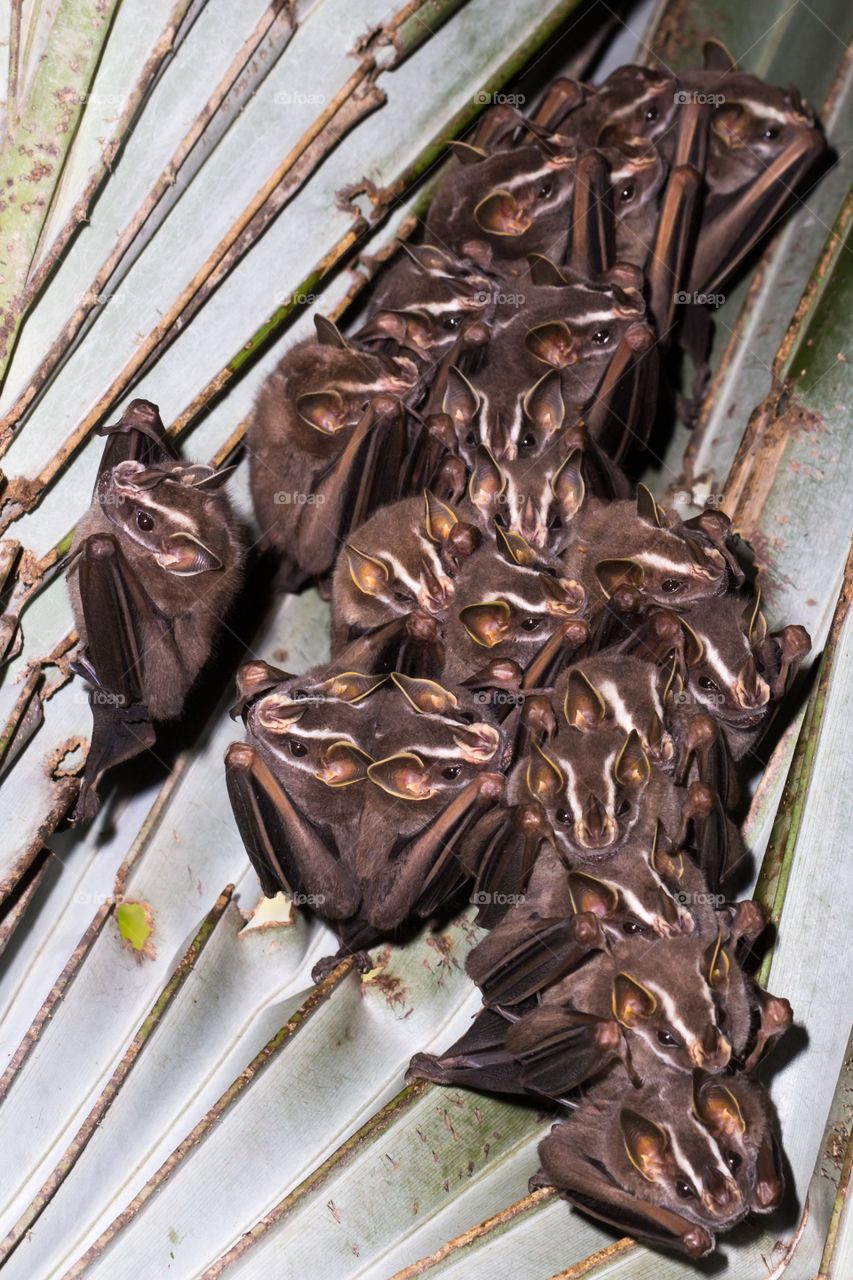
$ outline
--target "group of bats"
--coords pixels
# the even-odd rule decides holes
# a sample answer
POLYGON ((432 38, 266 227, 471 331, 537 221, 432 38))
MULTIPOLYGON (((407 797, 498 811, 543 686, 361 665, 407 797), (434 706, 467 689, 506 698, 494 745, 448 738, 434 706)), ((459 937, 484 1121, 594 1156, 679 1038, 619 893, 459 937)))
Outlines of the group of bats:
MULTIPOLYGON (((540 1184, 631 1235, 700 1256, 713 1249, 716 1233, 779 1204, 784 1187, 771 1103, 753 1073, 767 1045, 792 1023, 789 1003, 760 989, 744 965, 768 918, 755 901, 728 902, 720 889, 744 855, 736 825, 737 762, 753 749, 811 646, 802 626, 769 633, 727 517, 715 507, 683 520, 626 473, 643 458, 658 408, 660 372, 680 346, 702 376, 710 336, 707 307, 778 218, 825 150, 824 136, 797 90, 776 89, 738 70, 721 44, 707 44, 704 67, 679 76, 640 66, 623 66, 597 87, 560 78, 530 117, 495 106, 456 152, 431 206, 421 244, 403 247, 381 278, 363 324, 347 336, 328 320, 286 353, 261 390, 247 437, 254 510, 285 590, 316 582, 331 597, 331 660, 296 677, 257 659, 241 666, 234 714, 247 733, 226 752, 227 789, 240 834, 267 896, 283 890, 334 926, 344 953, 357 952, 471 898, 486 933, 466 961, 484 1008, 463 1038, 440 1057, 417 1055, 413 1075, 552 1102, 570 1110, 540 1145, 540 1184)), ((135 400, 108 435, 93 502, 73 545, 71 583, 81 642, 75 669, 90 682, 94 729, 76 816, 93 815, 103 772, 154 743, 155 723, 178 716, 242 582, 246 543, 223 486, 226 472, 178 459, 153 404, 135 400)))

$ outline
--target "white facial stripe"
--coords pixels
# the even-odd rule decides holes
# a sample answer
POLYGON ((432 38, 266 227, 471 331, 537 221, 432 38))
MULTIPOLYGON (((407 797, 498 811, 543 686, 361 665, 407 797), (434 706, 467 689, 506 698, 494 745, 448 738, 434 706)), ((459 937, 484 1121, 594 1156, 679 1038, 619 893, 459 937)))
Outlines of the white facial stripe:
MULTIPOLYGON (((720 675, 723 682, 727 687, 733 687, 737 679, 737 672, 732 670, 728 667, 719 651, 711 641, 703 637, 704 653, 704 660, 720 675)), ((747 656, 746 646, 743 657, 747 656)))
POLYGON ((687 574, 692 576, 693 570, 685 559, 675 559, 649 551, 640 551, 630 557, 642 564, 661 569, 669 569, 682 575, 687 574))
MULTIPOLYGON (((677 1007, 670 994, 650 981, 646 985, 652 990, 666 1014, 667 1020, 680 1034, 688 1047, 693 1041, 694 1035, 680 1016, 677 1007)), ((716 1025, 716 1016, 710 996, 706 988, 704 992, 704 999, 707 1006, 707 1021, 709 1025, 716 1025)))
POLYGON ((617 724, 627 732, 634 728, 638 728, 631 715, 615 683, 611 679, 598 682, 598 689, 607 704, 613 711, 617 724))
POLYGON ((639 919, 651 925, 653 924, 657 914, 656 911, 647 909, 640 898, 631 890, 622 885, 618 885, 619 891, 622 898, 625 903, 634 915, 639 919))
POLYGON ((782 124, 790 123, 790 115, 788 111, 776 107, 761 98, 752 98, 747 95, 740 95, 735 103, 744 107, 755 117, 761 120, 770 118, 782 124))
POLYGON ((540 167, 532 171, 516 175, 508 179, 503 185, 504 189, 512 191, 520 187, 525 187, 536 182, 539 179, 545 176, 551 176, 554 172, 553 168, 548 162, 544 162, 540 167))

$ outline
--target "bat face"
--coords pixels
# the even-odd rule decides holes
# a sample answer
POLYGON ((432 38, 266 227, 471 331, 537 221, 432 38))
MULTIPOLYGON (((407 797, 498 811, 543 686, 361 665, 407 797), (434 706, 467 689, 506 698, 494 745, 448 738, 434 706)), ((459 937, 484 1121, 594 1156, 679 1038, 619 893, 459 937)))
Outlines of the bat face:
MULTIPOLYGON (((656 1060, 657 1068, 686 1072, 700 1068, 713 1075, 725 1070, 731 1057, 732 1045, 722 1030, 715 994, 719 984, 720 949, 715 942, 709 946, 699 937, 682 936, 648 942, 637 940, 614 947, 608 970, 611 1008, 614 1017, 632 1039, 640 1040, 643 1053, 656 1060)), ((652 1072, 639 1065, 645 1079, 652 1072)))
POLYGON ((190 578, 222 569, 228 558, 232 540, 228 525, 221 520, 222 499, 215 493, 225 477, 210 467, 198 465, 164 464, 148 467, 128 459, 100 475, 96 498, 105 517, 120 538, 126 554, 135 563, 150 566, 156 580, 156 570, 176 578, 190 578))
MULTIPOLYGON (((416 613, 425 618, 444 619, 453 598, 455 558, 449 553, 447 540, 456 529, 452 546, 461 546, 461 524, 453 508, 428 494, 382 508, 350 536, 338 559, 333 582, 332 605, 335 629, 349 636, 416 613)), ((474 541, 476 532, 466 525, 474 541)))
POLYGON ((486 542, 465 562, 456 579, 453 605, 448 614, 445 632, 448 671, 457 682, 466 679, 493 660, 512 660, 525 670, 535 656, 563 625, 583 615, 584 599, 575 582, 554 572, 555 566, 544 553, 537 553, 534 563, 516 563, 506 548, 506 541, 498 534, 503 550, 493 542, 486 542))
POLYGON ((588 146, 607 145, 613 141, 623 141, 640 137, 651 142, 663 136, 672 124, 676 110, 675 96, 678 84, 675 78, 651 68, 629 65, 617 69, 606 79, 580 111, 568 118, 566 132, 574 136, 570 127, 576 120, 583 143, 588 146))
POLYGON ((636 731, 643 749, 655 767, 670 771, 675 765, 675 744, 665 725, 664 695, 665 691, 665 673, 641 659, 622 654, 604 654, 578 663, 560 676, 554 691, 554 702, 561 707, 567 724, 581 731, 611 725, 617 726, 626 734, 636 731))
POLYGON ((728 583, 728 569, 723 555, 715 548, 705 546, 669 523, 665 514, 658 509, 657 521, 639 512, 637 503, 624 501, 607 504, 587 504, 571 528, 572 539, 563 556, 567 569, 573 570, 600 600, 609 600, 619 587, 629 586, 646 601, 680 611, 689 609, 699 601, 722 595, 728 583))
POLYGON ((433 245, 403 246, 404 250, 388 273, 376 298, 370 319, 357 335, 358 342, 369 346, 388 343, 394 344, 419 359, 438 360, 447 352, 467 324, 490 321, 495 309, 497 295, 494 283, 471 260, 459 258, 433 245))
POLYGON ((772 1108, 768 1094, 760 1083, 740 1072, 724 1079, 715 1079, 698 1072, 693 1085, 695 1113, 718 1144, 727 1166, 737 1183, 744 1202, 752 1213, 767 1213, 779 1206, 784 1192, 784 1180, 781 1169, 772 1108))
POLYGON ((668 173, 668 167, 663 155, 653 143, 642 138, 625 140, 618 148, 604 148, 602 152, 610 167, 610 197, 615 217, 615 252, 618 260, 644 266, 653 250, 660 198, 668 173))
POLYGON ((652 852, 641 843, 630 840, 604 863, 586 864, 578 858, 567 876, 571 901, 576 912, 589 912, 598 917, 607 936, 616 943, 626 937, 661 938, 693 933, 695 926, 692 915, 677 899, 655 867, 652 852))
POLYGON ((569 211, 574 188, 574 153, 545 156, 539 148, 530 146, 492 155, 476 164, 461 166, 446 180, 429 210, 428 228, 442 244, 448 244, 459 251, 476 241, 484 242, 496 259, 524 259, 527 254, 538 253, 558 257, 565 245, 569 211))
POLYGON ((530 798, 537 800, 544 807, 558 849, 570 864, 576 859, 606 859, 627 842, 643 816, 643 797, 651 778, 651 765, 635 731, 627 734, 617 727, 599 727, 593 732, 583 732, 569 724, 542 747, 534 744, 527 758, 518 767, 530 798))

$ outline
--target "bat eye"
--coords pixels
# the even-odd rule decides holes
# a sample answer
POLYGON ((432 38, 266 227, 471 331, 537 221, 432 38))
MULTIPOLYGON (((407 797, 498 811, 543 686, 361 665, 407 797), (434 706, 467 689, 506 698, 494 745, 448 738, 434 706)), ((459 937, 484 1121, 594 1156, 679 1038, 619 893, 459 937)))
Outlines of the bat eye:
POLYGON ((626 183, 621 189, 619 193, 619 202, 626 203, 634 199, 635 193, 635 183, 626 183))
POLYGON ((455 330, 462 324, 462 317, 458 314, 454 313, 447 316, 443 319, 443 327, 447 330, 455 330))
POLYGON ((572 823, 572 815, 570 811, 564 808, 561 808, 556 811, 555 817, 557 822, 564 825, 568 825, 572 823))
POLYGON ((645 121, 654 122, 659 118, 659 111, 656 106, 652 106, 647 108, 644 114, 645 121))
POLYGON ((672 578, 663 579, 661 586, 664 593, 671 594, 675 594, 681 591, 685 585, 683 580, 672 578))
POLYGON ((532 617, 524 618, 520 624, 522 630, 529 633, 535 632, 542 624, 543 619, 532 617))
POLYGON ((611 331, 607 328, 601 327, 593 331, 591 335, 591 341, 595 344, 601 346, 607 345, 610 341, 611 337, 611 331))
POLYGON ((703 676, 698 679, 698 686, 705 691, 715 693, 719 693, 720 691, 719 687, 715 681, 706 676, 703 676))
POLYGON ((532 432, 526 432, 520 441, 519 446, 522 449, 530 449, 536 446, 536 435, 532 432))
POLYGON ((303 743, 296 739, 290 739, 288 742, 288 747, 291 754, 295 757, 304 757, 308 752, 308 747, 303 743))
POLYGON ((465 438, 466 445, 473 446, 477 443, 477 439, 475 434, 473 431, 469 431, 465 438))
POLYGON ((762 137, 768 140, 773 140, 779 137, 781 131, 778 125, 769 125, 762 131, 762 137))
POLYGON ((658 1031, 657 1038, 660 1044, 665 1047, 681 1047, 681 1040, 671 1032, 663 1029, 658 1031))
POLYGON ((538 199, 545 200, 551 196, 553 189, 553 180, 549 178, 543 181, 539 186, 536 193, 538 199))
POLYGON ((616 809, 616 816, 620 818, 625 816, 629 813, 631 808, 630 801, 626 799, 623 799, 616 809))
POLYGON ((684 1179, 677 1179, 675 1183, 675 1189, 678 1196, 682 1199, 690 1199, 695 1197, 695 1192, 691 1185, 684 1179))
POLYGON ((154 520, 150 514, 142 510, 136 511, 136 522, 139 529, 146 532, 152 530, 154 526, 154 520))
POLYGON ((629 936, 641 934, 646 934, 646 929, 642 924, 635 920, 628 918, 623 923, 623 932, 629 936))
POLYGON ((399 602, 404 603, 413 603, 413 597, 407 592, 403 590, 393 591, 393 598, 399 602))
POLYGON ((736 1152, 729 1150, 724 1153, 725 1161, 732 1173, 737 1174, 743 1165, 742 1157, 736 1152))
POLYGON ((441 772, 441 776, 448 780, 454 780, 458 777, 462 770, 462 764, 455 764, 445 767, 441 772))

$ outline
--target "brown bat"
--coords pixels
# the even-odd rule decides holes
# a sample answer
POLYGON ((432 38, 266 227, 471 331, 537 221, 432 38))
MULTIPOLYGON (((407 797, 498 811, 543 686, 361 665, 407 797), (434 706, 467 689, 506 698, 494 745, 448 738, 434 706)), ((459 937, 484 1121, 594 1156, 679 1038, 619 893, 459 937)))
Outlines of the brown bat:
POLYGON ((420 394, 416 362, 361 349, 341 336, 330 322, 317 318, 318 338, 304 340, 288 351, 260 390, 248 434, 250 485, 257 519, 264 536, 282 556, 282 583, 296 590, 307 578, 328 573, 349 531, 363 522, 374 507, 399 495, 394 486, 408 452, 404 403, 420 394))
POLYGON ((89 820, 98 810, 100 781, 107 770, 151 747, 155 740, 154 723, 179 718, 191 689, 208 660, 243 578, 245 538, 223 486, 230 471, 179 460, 167 437, 156 406, 146 400, 134 400, 117 423, 99 432, 107 437, 91 506, 78 524, 70 555, 69 586, 80 643, 73 669, 93 686, 89 699, 93 715, 93 730, 74 820, 89 820))
POLYGON ((730 1229, 752 1210, 764 1212, 779 1202, 783 1185, 776 1166, 770 1102, 758 1086, 734 1076, 730 1082, 697 1074, 697 1079, 666 1072, 633 1090, 618 1067, 607 1079, 589 1090, 579 1107, 541 1142, 539 1152, 543 1168, 531 1181, 531 1189, 550 1185, 578 1208, 639 1239, 673 1247, 694 1258, 713 1250, 716 1233, 730 1229), (747 1104, 748 1122, 737 1100, 735 1088, 747 1104))

